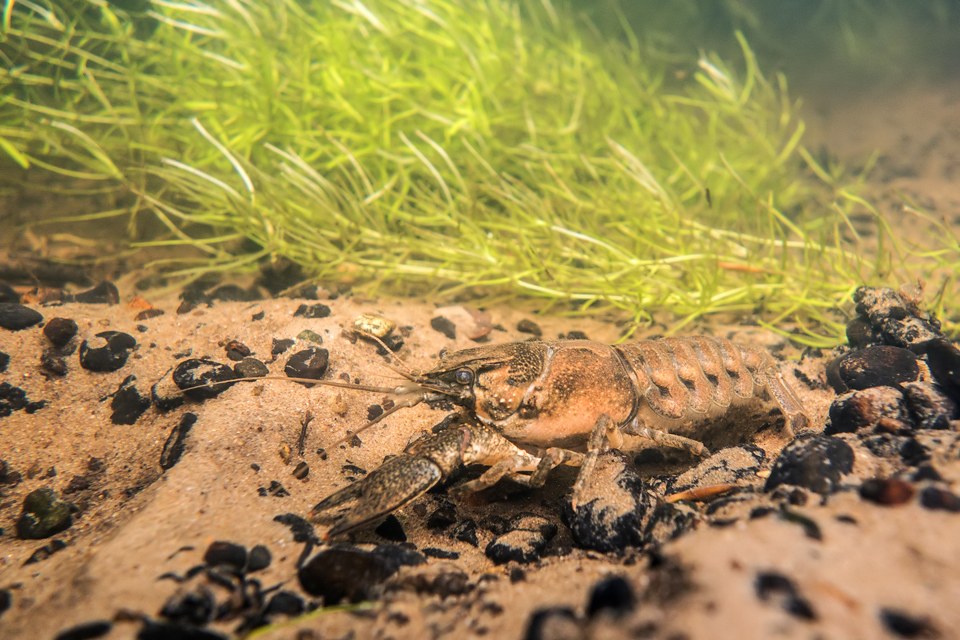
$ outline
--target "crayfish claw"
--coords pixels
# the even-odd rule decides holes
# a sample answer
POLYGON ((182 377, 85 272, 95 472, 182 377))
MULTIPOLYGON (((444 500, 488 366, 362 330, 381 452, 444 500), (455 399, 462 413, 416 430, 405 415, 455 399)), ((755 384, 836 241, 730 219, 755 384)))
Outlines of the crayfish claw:
POLYGON ((415 455, 403 455, 393 458, 361 480, 335 493, 322 501, 313 508, 311 515, 316 516, 339 505, 356 499, 357 504, 348 512, 323 536, 324 541, 350 531, 383 517, 426 492, 442 479, 442 471, 431 459, 415 455))

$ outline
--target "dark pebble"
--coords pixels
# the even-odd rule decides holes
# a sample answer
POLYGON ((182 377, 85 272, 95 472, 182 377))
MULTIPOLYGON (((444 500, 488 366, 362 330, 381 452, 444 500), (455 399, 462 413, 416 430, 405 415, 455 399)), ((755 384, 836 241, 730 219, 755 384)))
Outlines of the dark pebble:
POLYGON ((904 638, 935 637, 939 636, 927 618, 915 616, 896 609, 882 608, 880 612, 880 618, 883 625, 889 632, 898 637, 904 638))
POLYGON ((269 371, 266 365, 261 361, 252 357, 245 357, 238 364, 234 366, 234 371, 237 377, 246 378, 252 378, 263 377, 269 375, 269 371))
MULTIPOLYGON (((324 606, 330 606, 338 603, 345 599, 353 603, 377 598, 380 584, 398 570, 402 564, 418 564, 424 560, 422 555, 416 554, 420 562, 402 558, 399 554, 392 552, 367 551, 351 547, 337 545, 321 551, 308 560, 298 571, 298 579, 303 590, 313 596, 323 598, 324 606)), ((399 547, 393 547, 403 552, 399 547)))
POLYGON ((217 632, 185 624, 173 623, 160 623, 148 621, 136 636, 137 640, 227 640, 227 636, 217 632))
POLYGON ((309 542, 315 545, 322 544, 318 536, 317 536, 313 525, 302 517, 292 513, 286 513, 274 517, 274 521, 290 528, 294 542, 303 543, 309 542))
POLYGON ((295 344, 295 340, 291 339, 278 339, 274 338, 272 341, 271 355, 275 357, 289 349, 295 344))
MULTIPOLYGON (((294 378, 321 379, 326 372, 329 360, 329 351, 324 348, 311 347, 297 352, 290 356, 284 368, 285 375, 294 378)), ((301 383, 308 387, 314 386, 309 383, 301 383)))
POLYGON ((151 387, 151 399, 153 404, 160 413, 167 413, 181 406, 186 402, 186 398, 173 381, 172 377, 173 369, 169 369, 164 376, 151 387))
POLYGON ((392 542, 406 542, 407 537, 400 522, 395 515, 390 514, 375 528, 374 532, 381 537, 392 542))
POLYGON ((57 377, 64 377, 68 372, 68 367, 65 359, 53 351, 44 351, 40 358, 40 366, 43 371, 57 377))
POLYGON ((430 514, 427 519, 426 526, 431 529, 444 529, 456 523, 457 519, 456 508, 452 503, 446 503, 441 505, 430 514))
POLYGON ((164 445, 160 458, 159 464, 163 470, 168 470, 174 466, 179 460, 185 449, 185 442, 189 432, 197 420, 197 415, 192 413, 186 413, 182 417, 179 423, 173 428, 164 445))
POLYGON ((323 337, 316 332, 308 329, 306 329, 297 334, 296 339, 301 341, 314 343, 319 346, 323 344, 323 337))
POLYGON ((521 319, 517 325, 517 331, 533 335, 539 338, 542 336, 542 330, 538 324, 528 319, 521 319))
POLYGON ((809 602, 801 596, 793 582, 785 576, 779 573, 771 571, 758 573, 754 584, 757 595, 760 600, 766 602, 777 596, 781 599, 781 606, 788 613, 796 617, 806 620, 816 620, 817 616, 809 602))
POLYGON ((261 296, 255 286, 248 290, 234 284, 227 284, 215 288, 207 294, 207 298, 214 301, 233 302, 250 302, 260 300, 261 296))
POLYGON ((378 404, 374 404, 367 407, 367 420, 372 421, 380 417, 385 412, 382 406, 378 404))
POLYGON ((185 360, 176 366, 172 375, 172 380, 176 385, 187 397, 199 401, 210 399, 215 397, 230 387, 232 382, 236 377, 234 371, 228 366, 205 358, 199 359, 194 358, 185 360))
POLYGON ((901 446, 899 453, 902 461, 909 466, 918 466, 923 463, 927 462, 930 458, 930 454, 927 450, 919 441, 912 437, 905 440, 901 446))
POLYGON ((934 487, 927 487, 920 493, 920 504, 927 509, 936 510, 943 510, 954 513, 960 512, 960 497, 949 491, 934 487))
POLYGON ((465 594, 471 591, 473 587, 467 574, 461 571, 454 570, 431 574, 414 574, 406 576, 400 582, 405 587, 411 587, 419 594, 433 594, 438 596, 442 599, 451 596, 457 596, 465 594))
POLYGON ((205 552, 203 560, 208 566, 215 567, 225 567, 237 573, 241 573, 244 569, 247 563, 247 551, 244 546, 228 541, 214 541, 205 552))
POLYGON ((474 519, 465 519, 460 522, 451 530, 450 535, 455 539, 467 543, 474 547, 479 547, 479 540, 477 534, 477 527, 474 519))
MULTIPOLYGON (((142 311, 137 314, 134 319, 139 322, 151 319, 155 317, 159 317, 165 313, 164 310, 157 308, 150 308, 142 311)), ((142 333, 149 331, 149 327, 145 325, 138 325, 136 329, 142 333)))
POLYGON ((132 425, 151 405, 150 398, 141 394, 135 385, 136 376, 129 375, 121 383, 111 402, 111 421, 115 424, 132 425))
POLYGON ((102 637, 107 634, 112 630, 113 624, 110 620, 98 620, 80 624, 60 632, 55 636, 54 640, 91 640, 102 637))
POLYGON ((501 564, 511 561, 523 563, 529 563, 539 559, 547 545, 557 532, 557 527, 546 519, 532 514, 522 513, 511 519, 507 532, 501 535, 489 543, 485 550, 485 554, 496 564, 501 564))
POLYGON ((24 563, 24 565, 33 564, 45 560, 57 552, 67 547, 67 543, 62 540, 56 539, 47 544, 35 550, 24 563))
POLYGON ((942 335, 936 326, 927 320, 914 317, 910 317, 900 320, 890 319, 883 323, 881 331, 885 339, 890 343, 896 346, 912 349, 921 352, 926 349, 925 345, 930 342, 939 339, 942 335))
POLYGON ((0 373, 5 372, 7 368, 10 361, 10 356, 4 352, 0 351, 0 373))
POLYGON ((431 327, 436 331, 441 333, 451 340, 456 339, 456 324, 443 316, 436 316, 430 320, 431 327))
POLYGON ((901 383, 917 381, 920 373, 917 355, 906 349, 889 346, 875 346, 849 353, 842 356, 828 365, 827 370, 828 381, 837 393, 843 393, 849 390, 860 390, 883 386, 894 387, 901 383))
POLYGON ((67 495, 88 490, 91 486, 90 479, 86 476, 81 475, 79 476, 73 476, 67 486, 63 490, 63 494, 67 495))
POLYGON ((119 292, 116 286, 112 282, 104 281, 89 290, 76 294, 74 298, 76 302, 87 304, 107 304, 114 305, 119 303, 119 292))
POLYGON ((212 622, 216 608, 216 601, 212 592, 206 586, 201 586, 192 591, 176 593, 167 600, 161 609, 159 615, 173 622, 200 626, 212 622))
POLYGON ((18 484, 22 481, 22 476, 19 472, 10 470, 6 460, 0 460, 0 485, 9 485, 14 486, 18 484))
POLYGON ((915 490, 911 484, 898 478, 892 477, 885 479, 871 479, 864 481, 859 490, 860 496, 864 499, 882 505, 898 505, 906 503, 913 497, 915 490))
POLYGON ((909 411, 917 427, 921 429, 944 429, 949 428, 949 421, 958 415, 958 406, 956 402, 941 391, 940 386, 935 383, 918 381, 901 385, 909 411))
POLYGON ((30 402, 24 390, 13 386, 6 382, 0 382, 0 417, 10 416, 13 411, 22 410, 29 414, 33 414, 45 405, 45 400, 30 402))
POLYGON ((68 318, 56 317, 46 323, 43 329, 43 333, 52 344, 56 347, 61 348, 67 345, 78 332, 78 326, 74 320, 68 318))
POLYGON ((249 551, 246 570, 249 572, 256 572, 267 568, 270 566, 272 559, 271 553, 267 547, 263 545, 256 545, 249 551))
POLYGON ((575 512, 568 501, 563 508, 563 519, 569 528, 576 544, 581 547, 605 553, 620 551, 630 546, 640 546, 643 542, 644 532, 657 501, 653 493, 647 490, 639 476, 629 463, 629 458, 618 451, 612 450, 598 457, 594 473, 589 484, 581 491, 580 501, 575 512))
POLYGON ((524 640, 571 640, 583 638, 583 630, 572 609, 565 607, 551 607, 539 609, 533 612, 529 620, 524 636, 524 640))
POLYGON ((775 462, 765 485, 764 491, 770 491, 782 484, 794 485, 806 488, 821 494, 829 494, 839 489, 841 475, 852 472, 854 453, 850 446, 839 438, 821 435, 799 437, 782 450, 775 462))
POLYGON ((264 319, 265 317, 265 312, 261 310, 251 315, 251 321, 259 321, 264 319))
POLYGON ((515 567, 511 570, 509 578, 512 585, 513 584, 526 581, 526 574, 525 570, 520 567, 515 567))
POLYGON ((43 320, 42 314, 28 307, 15 303, 0 303, 0 327, 13 331, 18 331, 32 326, 37 324, 43 320))
POLYGON ((565 337, 568 340, 589 340, 589 338, 585 332, 581 331, 574 330, 567 333, 565 337))
POLYGON ((291 473, 294 477, 300 480, 306 480, 309 474, 310 469, 308 463, 302 461, 297 464, 293 471, 291 473))
POLYGON ((70 505, 57 499, 54 491, 48 488, 41 488, 33 491, 24 498, 22 512, 16 523, 17 534, 20 539, 40 539, 49 537, 66 529, 72 525, 72 518, 70 505))
POLYGON ((266 607, 265 614, 279 614, 293 616, 302 614, 305 610, 305 604, 302 598, 293 592, 284 590, 278 592, 271 597, 266 607))
POLYGON ((945 340, 937 340, 930 344, 926 352, 927 361, 932 375, 943 391, 956 405, 960 406, 960 349, 955 345, 945 340))
POLYGON ((0 283, 0 304, 5 303, 20 303, 20 295, 9 285, 5 283, 0 283))
POLYGON ((270 483, 269 487, 258 487, 258 494, 262 497, 272 496, 276 498, 281 498, 289 496, 290 494, 280 482, 275 480, 270 483))
POLYGON ((331 315, 331 308, 321 303, 311 305, 301 304, 294 313, 294 317, 301 317, 309 319, 316 319, 325 318, 331 315))
POLYGON ((79 358, 81 366, 89 371, 105 372, 116 371, 125 365, 129 356, 129 352, 137 346, 137 342, 134 337, 126 333, 114 331, 107 331, 96 334, 95 338, 83 341, 79 350, 79 358))
POLYGON ((421 550, 426 557, 449 560, 454 560, 459 559, 460 555, 459 552, 445 550, 433 547, 426 547, 421 550))
POLYGON ((832 403, 829 410, 830 422, 824 432, 825 436, 840 433, 852 433, 862 429, 874 429, 883 418, 891 419, 904 424, 910 424, 910 416, 902 392, 892 387, 884 386, 851 392, 837 397, 832 403))
POLYGON ((878 342, 880 338, 879 333, 873 329, 872 325, 868 319, 858 317, 849 322, 846 327, 846 335, 849 345, 855 349, 860 349, 878 342))
POLYGON ((920 482, 925 480, 936 481, 942 481, 943 479, 940 473, 931 465, 925 464, 919 466, 910 477, 911 480, 915 482, 920 482))
POLYGON ((246 357, 250 356, 252 352, 246 345, 236 340, 230 340, 224 347, 227 358, 235 362, 240 362, 246 357))
POLYGON ((807 537, 814 540, 821 541, 823 537, 821 529, 817 522, 811 518, 801 513, 789 509, 785 504, 781 504, 779 512, 780 518, 785 521, 799 525, 807 537))
POLYGON ((602 580, 595 584, 590 593, 586 612, 589 619, 601 613, 606 613, 615 617, 621 617, 632 612, 636 605, 636 599, 633 589, 628 581, 621 576, 614 576, 602 580))
POLYGON ((11 608, 12 604, 12 592, 8 589, 0 589, 0 617, 5 612, 11 608))

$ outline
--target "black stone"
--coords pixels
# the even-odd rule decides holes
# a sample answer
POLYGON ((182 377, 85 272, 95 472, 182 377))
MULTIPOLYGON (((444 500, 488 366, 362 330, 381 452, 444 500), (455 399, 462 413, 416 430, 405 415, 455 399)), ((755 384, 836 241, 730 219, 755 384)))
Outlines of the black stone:
POLYGON ((159 623, 148 620, 136 636, 137 640, 228 640, 227 636, 216 632, 187 624, 171 623, 159 623))
POLYGON ((296 341, 292 339, 278 339, 274 338, 272 342, 271 355, 275 357, 286 351, 294 345, 296 341))
POLYGON ((917 381, 920 373, 917 356, 911 350, 890 346, 873 346, 868 348, 843 355, 827 368, 828 381, 837 393, 883 386, 895 387, 901 383, 917 381))
POLYGON ((529 563, 539 559, 547 545, 557 532, 557 526, 542 517, 522 512, 510 520, 507 532, 499 536, 488 544, 484 553, 496 564, 502 564, 511 561, 523 563, 529 563))
POLYGON ((173 428, 164 445, 160 458, 159 464, 163 470, 168 470, 174 466, 179 460, 185 449, 185 442, 189 432, 197 420, 197 415, 192 413, 186 413, 182 417, 179 423, 173 428))
POLYGON ((116 286, 112 282, 105 281, 86 291, 78 293, 74 298, 76 302, 87 304, 107 304, 114 305, 119 303, 119 292, 116 286))
POLYGON ((79 350, 79 358, 81 366, 89 371, 105 372, 116 371, 124 366, 129 356, 129 352, 138 346, 134 337, 126 333, 114 331, 107 331, 96 334, 95 338, 83 341, 79 350))
POLYGON ((78 332, 78 324, 73 320, 68 318, 56 317, 47 322, 43 329, 43 333, 52 344, 56 347, 61 348, 68 344, 78 332))
POLYGON ((59 377, 65 376, 68 372, 68 367, 64 358, 52 351, 44 351, 40 358, 40 366, 42 370, 48 374, 59 377))
POLYGON ((849 345, 857 350, 879 342, 879 332, 874 330, 869 320, 858 317, 849 322, 846 327, 846 335, 849 345))
MULTIPOLYGON (((285 375, 292 378, 321 379, 326 372, 329 360, 329 352, 326 348, 311 347, 297 352, 290 356, 284 368, 285 375)), ((308 387, 314 386, 309 383, 301 383, 308 387)))
POLYGON ((286 513, 274 517, 274 521, 290 528, 294 542, 303 543, 310 543, 318 546, 321 542, 315 531, 314 527, 311 523, 300 516, 292 513, 286 513))
POLYGON ((426 522, 426 526, 431 529, 444 529, 456 523, 457 519, 456 510, 455 506, 451 503, 443 503, 429 515, 426 522))
POLYGON ((758 598, 762 601, 768 601, 774 597, 780 597, 782 608, 793 616, 806 620, 816 620, 817 616, 809 602, 799 594, 798 590, 791 580, 778 572, 770 571, 766 572, 759 572, 754 584, 758 598))
POLYGON ((212 592, 203 585, 194 590, 183 593, 177 593, 170 597, 160 610, 160 616, 172 621, 184 624, 202 626, 212 621, 216 610, 216 601, 212 592))
POLYGON ((404 542, 408 540, 401 524, 394 514, 390 514, 385 518, 383 522, 376 527, 374 531, 378 535, 393 542, 404 542))
POLYGON ((9 485, 14 486, 18 484, 22 481, 22 476, 19 472, 10 470, 6 460, 0 460, 0 485, 9 485))
POLYGON ((862 429, 871 429, 877 426, 880 420, 886 417, 908 425, 911 419, 904 396, 898 389, 886 386, 855 391, 839 396, 833 401, 829 409, 830 423, 824 431, 825 436, 840 433, 852 433, 862 429))
POLYGON ((10 361, 10 356, 4 352, 0 351, 0 373, 5 372, 7 368, 10 361))
POLYGON ((814 436, 799 437, 782 450, 775 462, 765 485, 764 491, 771 491, 782 484, 801 486, 821 494, 829 494, 838 490, 841 476, 852 471, 854 454, 850 446, 842 440, 833 436, 813 435, 814 436))
POLYGON ((589 338, 585 332, 574 330, 575 331, 570 331, 566 334, 565 339, 570 340, 589 340, 589 338))
POLYGON ((255 545, 250 551, 248 557, 246 570, 249 572, 256 572, 267 568, 270 566, 272 559, 271 553, 267 547, 263 545, 255 545))
POLYGON ((245 547, 241 545, 227 541, 215 541, 209 546, 204 555, 204 561, 208 566, 215 567, 224 567, 240 574, 244 569, 247 563, 247 551, 245 547))
POLYGON ((17 534, 20 539, 40 539, 49 537, 66 529, 72 525, 72 518, 70 505, 57 499, 55 493, 50 488, 41 488, 33 491, 24 498, 22 512, 16 523, 17 534))
POLYGON ((960 349, 955 345, 945 340, 936 340, 929 345, 926 352, 926 359, 932 375, 942 390, 956 405, 960 406, 960 349))
MULTIPOLYGON (((298 571, 298 579, 303 590, 313 596, 323 598, 324 606, 330 606, 338 603, 345 599, 353 603, 376 598, 380 585, 400 568, 401 562, 389 553, 367 551, 347 546, 337 545, 321 551, 308 560, 298 571)), ((420 554, 416 554, 422 561, 420 554)))
POLYGON ((958 406, 956 402, 942 392, 940 386, 934 383, 919 381, 901 385, 911 417, 919 429, 949 429, 949 421, 958 415, 958 406))
POLYGON ((475 547, 479 547, 479 540, 477 534, 477 527, 474 519, 465 519, 460 522, 451 530, 450 535, 455 539, 464 542, 475 547))
POLYGON ((283 590, 276 593, 271 598, 266 607, 265 614, 279 614, 291 616, 301 615, 304 612, 306 607, 302 598, 293 592, 283 590))
POLYGON ((260 300, 261 296, 255 287, 248 290, 234 284, 226 284, 215 288, 207 294, 207 298, 214 301, 233 302, 250 302, 260 300))
POLYGON ((39 323, 43 320, 42 314, 28 307, 15 303, 0 303, 0 327, 13 331, 17 331, 28 328, 39 323))
POLYGON ((899 610, 888 608, 882 608, 880 612, 880 618, 883 625, 889 632, 898 637, 905 638, 930 637, 939 637, 927 618, 911 615, 899 610))
POLYGON ((960 513, 960 497, 947 490, 934 487, 927 487, 920 493, 920 504, 927 509, 936 510, 942 510, 954 513, 960 513))
POLYGON ((139 418, 151 405, 150 397, 143 396, 135 386, 136 376, 130 374, 121 383, 111 402, 111 420, 114 424, 133 425, 139 418))
POLYGON ((291 473, 294 477, 300 480, 304 480, 308 477, 310 469, 308 463, 301 461, 300 464, 299 462, 291 473))
POLYGON ((583 636, 583 630, 572 609, 568 607, 552 607, 535 610, 529 620, 524 636, 524 640, 552 640, 580 638, 583 636))
POLYGON ((446 336, 448 339, 453 340, 456 338, 456 324, 443 316, 436 316, 430 320, 431 327, 436 331, 446 336))
POLYGON ((67 547, 67 544, 63 540, 55 539, 48 544, 36 549, 24 563, 24 565, 33 564, 45 560, 57 552, 67 547))
POLYGON ((316 319, 325 318, 331 315, 331 308, 321 303, 311 305, 301 304, 294 313, 294 317, 301 317, 309 319, 316 319))
POLYGON ((367 420, 372 421, 380 417, 385 412, 382 406, 378 404, 374 404, 367 407, 367 420))
POLYGON ((113 624, 110 620, 98 620, 80 624, 60 632, 55 636, 54 640, 92 640, 102 637, 107 634, 112 630, 113 624))
POLYGON ((427 557, 449 560, 454 560, 459 559, 460 555, 458 552, 440 549, 433 547, 427 547, 422 549, 422 553, 427 557))
POLYGON ((238 364, 234 366, 234 371, 237 377, 246 378, 250 378, 263 377, 269 375, 269 370, 263 362, 253 357, 245 357, 238 364))
POLYGON ((172 380, 176 385, 187 397, 199 401, 210 399, 215 397, 230 387, 236 376, 233 370, 228 366, 206 358, 200 359, 193 358, 185 360, 176 366, 172 375, 172 380))
POLYGON ((5 283, 0 283, 0 304, 5 303, 20 303, 20 295, 9 285, 5 283))
POLYGON ((633 589, 628 581, 621 576, 614 576, 602 580, 595 584, 590 594, 586 611, 588 618, 592 618, 600 613, 606 613, 616 617, 620 617, 632 612, 636 605, 636 599, 633 589))
POLYGON ((534 321, 527 319, 521 319, 517 325, 517 330, 520 332, 530 334, 538 338, 542 336, 542 329, 534 321))

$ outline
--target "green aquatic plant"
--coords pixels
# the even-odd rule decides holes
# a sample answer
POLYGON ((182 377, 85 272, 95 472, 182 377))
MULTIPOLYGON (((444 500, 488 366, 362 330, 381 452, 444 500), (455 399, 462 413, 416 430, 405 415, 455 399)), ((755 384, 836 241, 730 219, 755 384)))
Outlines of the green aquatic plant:
POLYGON ((0 148, 32 177, 39 168, 76 181, 100 203, 109 195, 116 204, 84 216, 42 221, 64 225, 81 220, 127 225, 134 247, 187 246, 197 253, 153 262, 169 274, 190 278, 209 271, 253 271, 269 260, 287 259, 324 282, 348 282, 395 293, 540 297, 567 313, 617 307, 640 323, 662 309, 677 314, 676 328, 707 313, 752 312, 770 323, 793 322, 812 344, 829 343, 842 333, 842 322, 833 312, 861 283, 889 280, 880 268, 891 247, 880 242, 872 256, 850 241, 848 212, 865 204, 838 186, 836 170, 819 164, 800 144, 803 130, 782 75, 768 82, 742 36, 743 63, 734 71, 715 56, 703 56, 695 67, 659 60, 624 23, 626 44, 599 40, 546 0, 519 4, 502 0, 275 0, 155 1, 130 14, 102 1, 65 5, 47 0, 5 0, 0 47, 0 148), (142 236, 145 214, 162 222, 161 232, 142 236))

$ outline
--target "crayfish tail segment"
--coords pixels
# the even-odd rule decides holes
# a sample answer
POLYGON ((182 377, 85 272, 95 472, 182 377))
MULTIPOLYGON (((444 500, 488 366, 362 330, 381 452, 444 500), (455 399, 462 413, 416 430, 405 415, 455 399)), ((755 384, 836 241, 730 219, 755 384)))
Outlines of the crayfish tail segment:
POLYGON ((442 471, 433 461, 419 456, 401 455, 390 460, 363 479, 327 498, 314 507, 311 515, 315 516, 336 506, 355 499, 358 503, 322 537, 326 540, 353 530, 383 517, 426 492, 442 479, 442 471))

